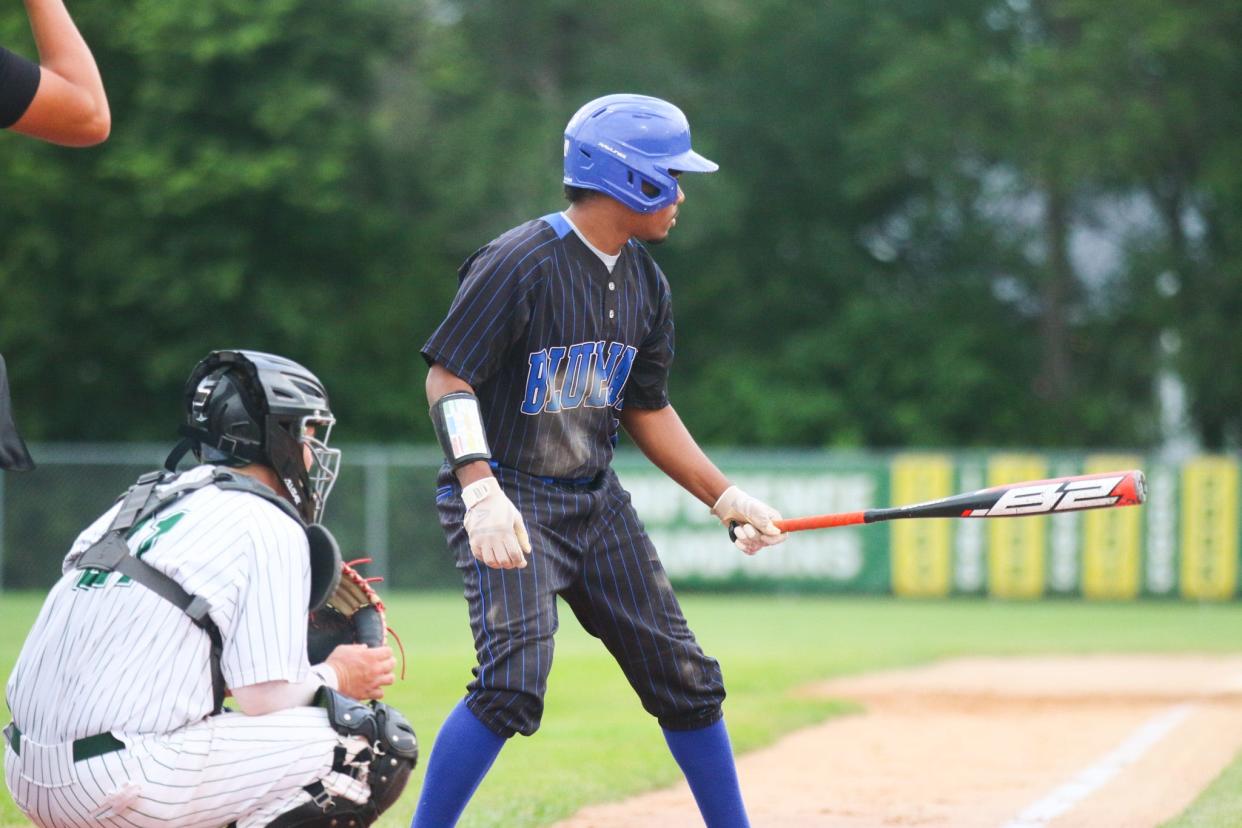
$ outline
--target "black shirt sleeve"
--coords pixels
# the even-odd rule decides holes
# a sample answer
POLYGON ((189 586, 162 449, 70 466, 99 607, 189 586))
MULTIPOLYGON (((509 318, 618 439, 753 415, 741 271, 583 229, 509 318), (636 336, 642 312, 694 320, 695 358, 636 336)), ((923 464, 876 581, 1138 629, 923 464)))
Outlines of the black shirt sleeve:
POLYGON ((493 243, 476 252, 461 268, 459 289, 446 317, 420 351, 429 365, 437 363, 476 388, 497 372, 509 347, 520 337, 529 319, 528 297, 532 287, 538 283, 539 269, 528 262, 522 246, 503 243, 493 243))
POLYGON ((41 71, 38 65, 0 46, 0 128, 9 128, 23 116, 33 100, 39 86, 41 71))

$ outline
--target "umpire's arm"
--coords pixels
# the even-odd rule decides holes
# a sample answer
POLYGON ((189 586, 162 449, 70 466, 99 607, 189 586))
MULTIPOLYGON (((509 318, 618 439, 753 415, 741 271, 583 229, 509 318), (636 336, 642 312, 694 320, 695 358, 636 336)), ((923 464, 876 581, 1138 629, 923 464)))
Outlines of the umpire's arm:
POLYGON ((24 0, 40 59, 37 90, 25 111, 11 127, 13 131, 65 146, 88 146, 100 143, 108 137, 111 127, 110 111, 101 77, 90 49, 73 22, 62 0, 24 0))

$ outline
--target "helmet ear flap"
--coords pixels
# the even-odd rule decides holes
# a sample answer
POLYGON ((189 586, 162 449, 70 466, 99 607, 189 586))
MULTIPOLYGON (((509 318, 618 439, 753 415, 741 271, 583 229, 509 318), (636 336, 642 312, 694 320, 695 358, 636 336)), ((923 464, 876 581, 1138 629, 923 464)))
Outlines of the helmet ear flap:
POLYGON ((210 436, 194 447, 197 458, 210 462, 221 462, 235 465, 253 462, 262 450, 266 415, 265 399, 256 395, 255 384, 244 367, 222 365, 204 374, 188 395, 187 425, 210 436))
POLYGON ((299 439, 273 415, 267 418, 265 445, 271 465, 298 511, 307 522, 314 522, 318 509, 310 489, 309 476, 303 453, 303 446, 299 439))

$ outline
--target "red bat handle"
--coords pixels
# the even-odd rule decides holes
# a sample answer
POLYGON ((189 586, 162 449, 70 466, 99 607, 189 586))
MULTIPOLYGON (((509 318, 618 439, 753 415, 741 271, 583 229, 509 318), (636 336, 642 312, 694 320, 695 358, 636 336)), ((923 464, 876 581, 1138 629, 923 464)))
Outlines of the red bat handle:
POLYGON ((862 524, 866 522, 864 510, 850 513, 829 514, 773 521, 782 532, 790 532, 849 525, 862 524))

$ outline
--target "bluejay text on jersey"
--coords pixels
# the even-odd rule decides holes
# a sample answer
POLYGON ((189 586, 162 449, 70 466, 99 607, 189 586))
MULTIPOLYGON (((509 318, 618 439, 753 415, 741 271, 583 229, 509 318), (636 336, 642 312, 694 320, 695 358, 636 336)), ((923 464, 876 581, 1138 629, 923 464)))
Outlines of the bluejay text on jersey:
POLYGON ((530 353, 528 376, 521 410, 523 414, 556 413, 584 406, 594 408, 621 407, 623 391, 638 349, 619 342, 587 341, 567 346, 555 346, 530 353))

